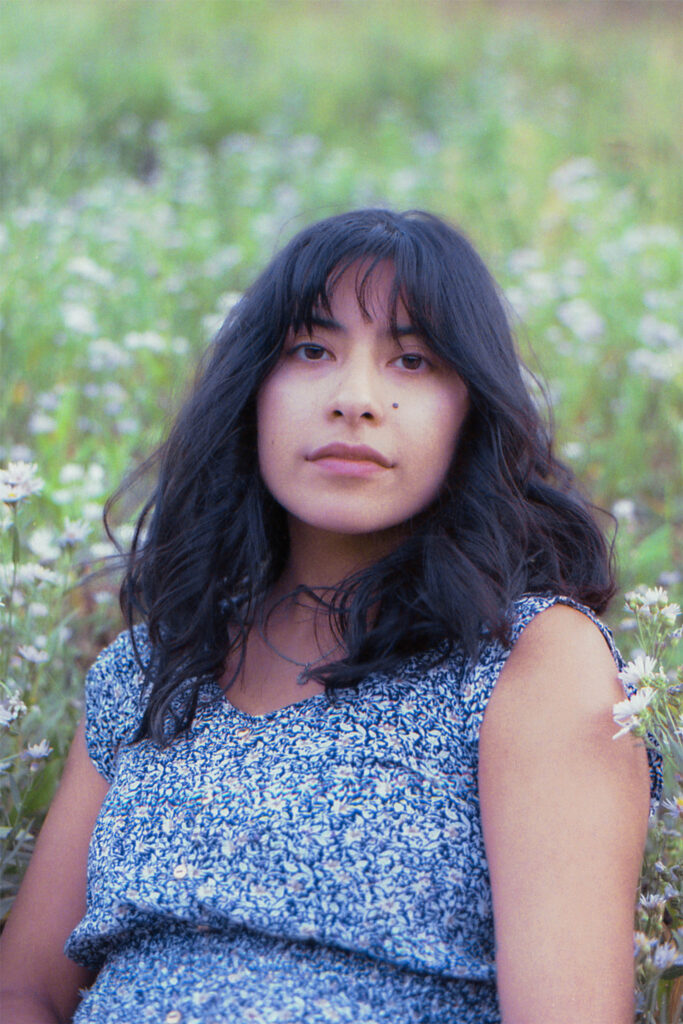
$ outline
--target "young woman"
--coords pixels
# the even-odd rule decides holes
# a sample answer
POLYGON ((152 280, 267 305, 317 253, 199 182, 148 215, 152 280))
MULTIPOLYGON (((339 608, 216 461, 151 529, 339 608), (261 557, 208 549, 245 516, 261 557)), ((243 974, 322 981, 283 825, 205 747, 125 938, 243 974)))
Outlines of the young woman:
POLYGON ((246 293, 218 333, 198 381, 158 457, 158 483, 139 520, 121 595, 128 629, 101 655, 86 679, 86 715, 3 940, 3 1020, 101 1022, 439 1024, 625 1024, 632 1019, 632 919, 648 813, 646 753, 629 739, 614 744, 611 707, 621 696, 618 653, 598 619, 614 591, 608 546, 567 469, 560 464, 525 386, 497 289, 479 257, 460 234, 430 214, 361 210, 316 223, 292 240, 246 293))

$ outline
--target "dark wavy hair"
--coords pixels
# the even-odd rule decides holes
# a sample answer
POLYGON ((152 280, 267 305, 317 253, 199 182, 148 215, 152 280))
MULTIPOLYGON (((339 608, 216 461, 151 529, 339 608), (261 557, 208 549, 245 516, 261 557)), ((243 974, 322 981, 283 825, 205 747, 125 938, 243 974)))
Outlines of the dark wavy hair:
POLYGON ((221 676, 228 653, 241 665, 245 640, 265 593, 283 571, 289 553, 286 514, 267 491, 260 476, 256 452, 256 396, 265 377, 276 363, 288 330, 311 329, 314 311, 328 307, 334 285, 346 268, 360 260, 367 269, 357 284, 359 304, 374 266, 389 260, 394 272, 390 309, 401 299, 413 324, 439 357, 456 369, 468 388, 470 406, 449 472, 436 502, 412 521, 408 537, 389 555, 345 581, 325 603, 345 657, 310 670, 309 675, 324 684, 331 698, 335 688, 355 685, 372 672, 393 670, 409 655, 431 651, 440 659, 460 645, 473 657, 485 633, 508 642, 510 603, 525 593, 567 595, 601 613, 615 591, 611 549, 569 470, 554 457, 549 431, 528 391, 498 288, 479 256, 463 234, 429 213, 365 209, 334 216, 305 228, 281 250, 231 311, 207 353, 192 391, 161 448, 137 475, 152 464, 158 473, 156 486, 139 516, 121 589, 121 605, 128 627, 145 622, 154 654, 147 668, 148 698, 139 736, 165 743, 190 727, 201 683, 221 676))

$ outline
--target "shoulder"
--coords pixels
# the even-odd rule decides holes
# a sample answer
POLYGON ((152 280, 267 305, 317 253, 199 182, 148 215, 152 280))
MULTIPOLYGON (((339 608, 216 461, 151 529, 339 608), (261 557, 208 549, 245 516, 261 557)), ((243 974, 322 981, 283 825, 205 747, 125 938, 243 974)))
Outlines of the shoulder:
POLYGON ((614 727, 612 712, 613 704, 624 697, 618 674, 621 661, 604 627, 582 609, 559 601, 537 612, 520 630, 505 660, 488 704, 481 729, 480 768, 498 770, 509 760, 555 764, 565 755, 568 763, 596 759, 610 766, 633 759, 633 744, 618 745, 612 742, 614 727))
MULTIPOLYGON (((623 664, 609 631, 588 608, 560 595, 526 595, 513 603, 509 612, 509 637, 507 643, 484 637, 477 657, 466 666, 464 693, 469 705, 471 739, 476 741, 491 699, 504 681, 507 689, 519 675, 528 682, 539 673, 545 676, 553 675, 559 681, 553 667, 562 662, 575 668, 579 662, 600 665, 614 677, 623 664)), ((521 686, 517 690, 521 700, 521 686)))
POLYGON ((152 650, 145 626, 136 626, 133 631, 123 632, 102 651, 86 675, 85 684, 85 733, 88 752, 97 769, 109 782, 113 778, 115 752, 122 742, 132 737, 137 730, 144 710, 145 672, 150 662, 152 650))

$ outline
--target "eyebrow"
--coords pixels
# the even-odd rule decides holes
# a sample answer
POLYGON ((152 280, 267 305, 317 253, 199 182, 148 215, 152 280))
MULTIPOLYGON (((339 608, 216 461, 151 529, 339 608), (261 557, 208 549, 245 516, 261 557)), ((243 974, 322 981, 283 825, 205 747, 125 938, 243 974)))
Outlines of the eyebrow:
MULTIPOLYGON (((317 314, 312 314, 310 321, 312 327, 337 331, 345 331, 346 329, 343 325, 333 318, 321 316, 317 314)), ((389 332, 397 337, 421 336, 421 333, 414 325, 410 324, 406 326, 396 326, 395 332, 389 332)))

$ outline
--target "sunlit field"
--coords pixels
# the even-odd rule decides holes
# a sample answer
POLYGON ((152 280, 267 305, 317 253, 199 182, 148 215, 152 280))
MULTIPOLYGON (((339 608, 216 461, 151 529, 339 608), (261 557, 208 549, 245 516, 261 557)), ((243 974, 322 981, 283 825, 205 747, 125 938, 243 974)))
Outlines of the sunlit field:
MULTIPOLYGON (((20 692, 29 710, 1 753, 6 765, 45 738, 53 754, 24 759, 8 803, 23 809, 9 817, 3 915, 12 898, 28 846, 16 838, 44 813, 80 713, 83 672, 101 646, 120 630, 115 577, 94 574, 114 550, 101 525, 103 501, 159 441, 192 378, 194 365, 230 306, 275 249, 311 220, 361 204, 430 209, 457 223, 483 252, 504 290, 521 352, 552 403, 558 449, 615 524, 622 589, 607 617, 626 655, 635 648, 622 593, 641 583, 666 586, 671 601, 680 600, 683 539, 683 340, 681 332, 680 23, 672 4, 591 3, 503 4, 370 2, 91 3, 0 3, 0 334, 2 339, 0 467, 13 460, 34 463, 43 485, 24 501, 0 505, 0 587, 4 592, 2 682, 20 692)), ((124 542, 135 510, 126 504, 113 516, 124 542)))

